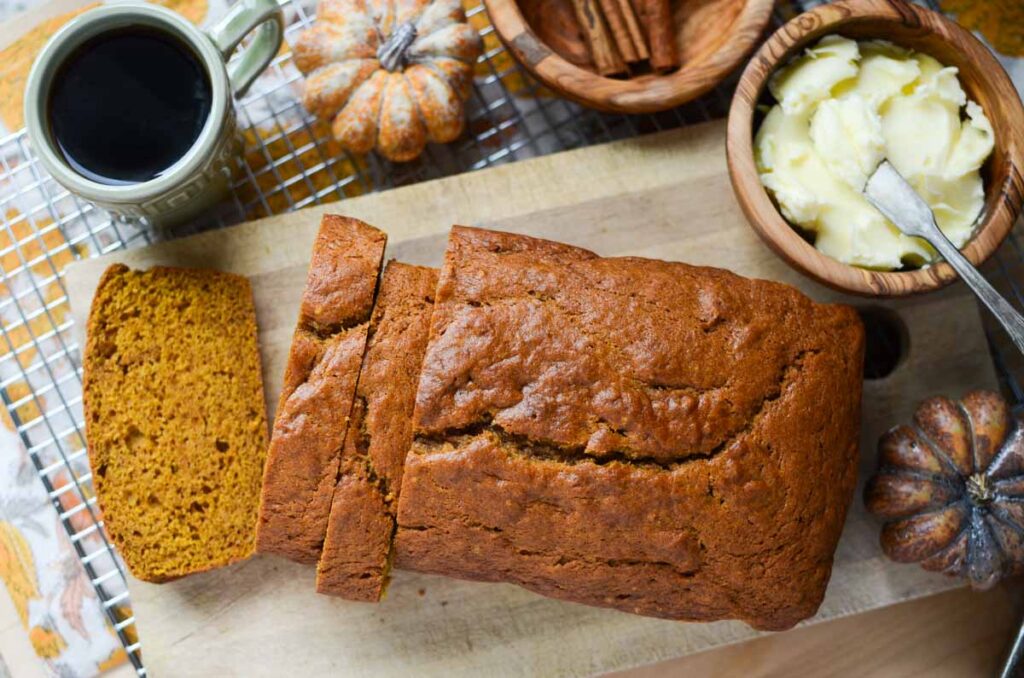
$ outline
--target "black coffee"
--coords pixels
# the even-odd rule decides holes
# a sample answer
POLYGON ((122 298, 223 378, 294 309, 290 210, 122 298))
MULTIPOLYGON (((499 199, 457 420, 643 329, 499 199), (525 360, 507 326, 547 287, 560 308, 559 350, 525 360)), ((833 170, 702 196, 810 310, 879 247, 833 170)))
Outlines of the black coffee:
POLYGON ((153 28, 131 27, 109 31, 88 40, 74 50, 59 67, 50 90, 47 115, 52 137, 70 166, 86 178, 105 184, 128 184, 148 181, 159 176, 185 154, 197 139, 210 113, 212 94, 210 81, 199 59, 187 45, 172 36, 153 28))

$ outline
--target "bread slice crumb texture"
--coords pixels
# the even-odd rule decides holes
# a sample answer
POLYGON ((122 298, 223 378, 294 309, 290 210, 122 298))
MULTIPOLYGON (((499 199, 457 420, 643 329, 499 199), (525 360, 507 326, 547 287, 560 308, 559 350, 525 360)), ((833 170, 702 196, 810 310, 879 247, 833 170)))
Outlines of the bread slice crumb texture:
POLYGON ((238 561, 252 555, 263 464, 268 437, 254 303, 249 281, 241 276, 210 270, 157 267, 141 273, 116 264, 105 271, 93 301, 87 328, 83 389, 88 446, 96 490, 107 531, 134 577, 159 582, 238 561))

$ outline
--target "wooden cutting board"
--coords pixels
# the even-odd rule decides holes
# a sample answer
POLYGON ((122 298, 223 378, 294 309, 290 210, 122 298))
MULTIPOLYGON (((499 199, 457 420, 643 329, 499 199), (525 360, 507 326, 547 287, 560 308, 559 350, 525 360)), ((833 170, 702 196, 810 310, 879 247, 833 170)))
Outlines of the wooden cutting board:
MULTIPOLYGON (((690 625, 548 600, 510 585, 470 583, 398 571, 385 602, 378 605, 352 603, 316 595, 313 569, 270 557, 258 557, 239 565, 161 585, 129 582, 149 675, 406 675, 508 675, 585 676, 675 657, 754 637, 757 633, 738 621, 690 625)), ((709 124, 541 158, 335 203, 325 210, 356 216, 389 231, 389 256, 420 264, 439 265, 451 223, 481 225, 557 239, 610 255, 630 254, 726 267, 744 275, 781 280, 799 287, 815 298, 890 309, 906 327, 910 347, 898 367, 886 378, 865 382, 860 484, 874 464, 874 443, 883 430, 909 417, 917 401, 931 394, 959 395, 973 387, 995 388, 996 381, 975 302, 962 285, 923 297, 887 302, 843 297, 799 276, 773 255, 755 236, 735 204, 724 163, 724 123, 709 124)), ((68 269, 67 285, 78 327, 83 327, 94 288, 104 267, 116 261, 140 268, 156 264, 214 267, 248 275, 254 284, 268 403, 276 402, 310 249, 323 206, 230 228, 81 262, 68 269)), ((884 560, 877 544, 878 524, 864 510, 858 490, 839 548, 827 596, 813 624, 949 589, 957 582, 884 560)))

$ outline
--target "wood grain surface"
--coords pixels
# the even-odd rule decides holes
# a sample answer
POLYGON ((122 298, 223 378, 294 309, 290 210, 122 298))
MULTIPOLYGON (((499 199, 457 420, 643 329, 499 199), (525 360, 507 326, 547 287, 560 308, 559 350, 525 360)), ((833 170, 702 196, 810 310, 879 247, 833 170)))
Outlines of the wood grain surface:
MULTIPOLYGON (((652 619, 545 599, 510 585, 470 583, 406 572, 397 573, 386 601, 378 605, 351 603, 314 594, 314 569, 263 556, 235 566, 162 585, 129 582, 146 661, 153 675, 314 675, 331 672, 355 675, 525 675, 583 676, 648 664, 759 636, 743 623, 688 624, 652 619)), ((746 275, 786 281, 822 300, 852 300, 799 276, 765 247, 747 225, 733 199, 722 152, 724 124, 714 123, 546 157, 345 201, 326 208, 366 220, 390 232, 389 255, 412 263, 438 265, 452 222, 504 228, 588 247, 606 255, 631 254, 722 266, 746 275)), ((248 275, 254 286, 269 403, 275 401, 312 242, 323 206, 84 262, 69 269, 67 283, 76 320, 85 317, 99 273, 114 260, 141 267, 157 264, 211 266, 248 275)), ((935 392, 956 395, 972 387, 995 387, 995 378, 974 300, 961 285, 910 301, 871 302, 893 310, 910 332, 910 351, 890 376, 865 383, 861 475, 874 466, 874 442, 883 430, 910 415, 917 401, 935 392)), ((827 596, 812 624, 944 591, 957 585, 950 579, 886 561, 878 548, 878 524, 866 514, 858 495, 851 509, 827 596)))
POLYGON ((667 678, 675 676, 741 676, 748 678, 807 676, 838 678, 989 678, 997 676, 1024 614, 1024 583, 1017 581, 984 593, 961 589, 790 632, 613 674, 609 678, 667 678))
POLYGON ((672 30, 682 67, 665 74, 645 73, 628 79, 604 77, 586 54, 584 33, 575 20, 573 6, 578 0, 484 0, 493 26, 504 44, 523 66, 551 89, 586 106, 602 110, 627 113, 640 113, 662 111, 692 100, 709 91, 742 63, 762 36, 770 18, 774 0, 677 0, 672 3, 672 30))
POLYGON ((765 101, 767 81, 777 68, 825 35, 837 33, 856 39, 883 39, 929 54, 947 66, 958 67, 960 81, 969 97, 982 106, 993 125, 996 149, 982 171, 986 189, 985 217, 963 253, 975 266, 989 257, 1007 236, 1018 217, 1024 194, 1024 109, 1014 84, 987 47, 970 33, 938 13, 897 0, 846 0, 832 4, 822 5, 788 22, 767 40, 750 61, 741 78, 730 108, 727 149, 729 169, 739 203, 750 222, 768 245, 792 265, 825 284, 844 291, 868 295, 907 296, 945 286, 958 277, 946 262, 911 272, 877 272, 846 265, 818 252, 785 221, 762 185, 756 169, 752 147, 757 106, 765 101))

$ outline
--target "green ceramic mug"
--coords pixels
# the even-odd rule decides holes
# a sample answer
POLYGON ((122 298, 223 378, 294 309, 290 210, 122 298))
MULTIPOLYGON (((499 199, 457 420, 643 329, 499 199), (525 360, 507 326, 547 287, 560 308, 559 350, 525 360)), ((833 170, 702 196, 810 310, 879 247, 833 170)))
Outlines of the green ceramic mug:
POLYGON ((25 121, 32 148, 48 172, 67 190, 123 218, 142 220, 160 228, 190 220, 222 199, 228 190, 238 148, 233 97, 242 95, 276 55, 282 44, 284 21, 277 0, 240 0, 217 25, 205 33, 178 14, 162 7, 141 2, 118 3, 99 7, 76 17, 53 36, 36 59, 25 87, 25 121), (137 183, 108 184, 92 180, 75 170, 66 160, 54 138, 48 120, 48 100, 55 77, 65 60, 83 43, 105 33, 135 27, 163 32, 189 47, 210 81, 210 112, 193 144, 179 159, 153 179, 137 183), (255 32, 239 57, 227 64, 244 37, 255 32))

